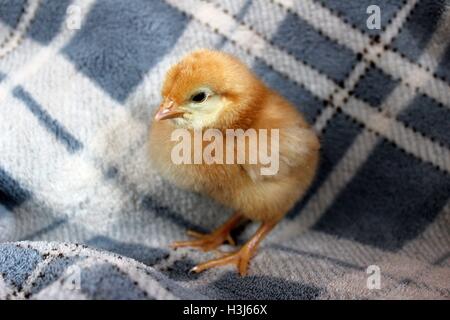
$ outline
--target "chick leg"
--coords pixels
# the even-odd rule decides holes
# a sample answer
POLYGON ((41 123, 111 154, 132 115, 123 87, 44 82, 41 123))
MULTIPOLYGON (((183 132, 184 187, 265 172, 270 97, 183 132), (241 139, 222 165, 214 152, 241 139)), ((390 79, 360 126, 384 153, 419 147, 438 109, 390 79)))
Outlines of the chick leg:
POLYGON ((199 248, 204 251, 209 251, 215 249, 226 241, 228 241, 231 245, 235 244, 229 232, 241 221, 242 217, 239 213, 235 213, 229 220, 210 234, 204 234, 189 230, 187 234, 197 239, 196 240, 184 241, 180 241, 174 242, 171 246, 172 248, 187 247, 195 247, 199 248))
POLYGON ((238 251, 228 254, 227 254, 220 258, 211 260, 200 264, 194 267, 192 271, 196 272, 200 272, 204 270, 219 266, 230 264, 235 264, 241 276, 244 276, 247 272, 249 262, 251 258, 254 254, 259 244, 265 237, 274 227, 278 221, 272 221, 270 222, 265 222, 261 225, 257 231, 238 251))

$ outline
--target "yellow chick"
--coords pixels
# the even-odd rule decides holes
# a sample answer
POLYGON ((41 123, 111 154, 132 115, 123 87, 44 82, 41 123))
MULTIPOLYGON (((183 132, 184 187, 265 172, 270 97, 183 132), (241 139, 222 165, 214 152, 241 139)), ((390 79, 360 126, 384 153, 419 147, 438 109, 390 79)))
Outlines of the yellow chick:
MULTIPOLYGON (((232 253, 226 253, 222 257, 199 264, 192 269, 196 272, 228 264, 236 265, 240 274, 245 276, 250 261, 262 239, 269 233, 305 192, 313 180, 318 164, 320 144, 316 135, 296 108, 257 78, 247 67, 236 58, 226 53, 209 50, 199 50, 188 55, 168 71, 162 90, 162 102, 154 118, 150 131, 150 156, 154 166, 164 178, 182 188, 195 191, 209 196, 224 205, 232 208, 235 212, 227 222, 209 234, 187 231, 195 240, 175 242, 172 247, 195 247, 206 251, 215 249, 225 242, 234 243, 229 232, 245 219, 259 221, 261 225, 254 235, 238 250, 232 253), (230 163, 174 163, 172 151, 179 141, 172 141, 172 132, 181 128, 191 133, 193 142, 195 132, 204 132, 209 129, 215 129, 223 133, 223 137, 227 137, 226 129, 243 129, 246 133, 249 128, 261 133, 264 128, 269 134, 264 142, 258 134, 258 148, 260 143, 267 142, 267 150, 278 153, 279 164, 275 174, 263 175, 261 169, 268 166, 258 159, 256 163, 250 161, 249 153, 256 151, 247 145, 242 150, 232 145, 232 150, 222 147, 223 154, 234 152, 233 160, 241 155, 245 158, 245 162, 234 161, 230 163), (275 135, 277 129, 278 140, 271 140, 275 135)), ((202 141, 202 148, 206 145, 208 141, 202 141)))

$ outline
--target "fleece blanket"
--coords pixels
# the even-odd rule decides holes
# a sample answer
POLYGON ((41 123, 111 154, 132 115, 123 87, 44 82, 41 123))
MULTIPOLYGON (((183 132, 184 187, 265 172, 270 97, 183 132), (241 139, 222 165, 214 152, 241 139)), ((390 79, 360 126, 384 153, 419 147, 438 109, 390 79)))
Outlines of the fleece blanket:
MULTIPOLYGON (((264 0, 126 0, 0 0, 0 299, 383 299, 450 298, 450 3, 443 0, 264 0), (162 80, 169 67, 192 49, 207 47, 232 53, 249 65, 265 82, 299 107, 320 137, 322 145, 320 169, 313 185, 264 242, 249 268, 249 276, 239 277, 231 266, 195 274, 188 273, 195 264, 216 256, 190 249, 170 250, 168 244, 186 238, 186 228, 204 232, 214 229, 232 213, 227 209, 200 195, 178 189, 160 178, 148 161, 148 132, 152 114, 159 103, 162 80)), ((237 229, 234 235, 241 244, 258 226, 254 222, 237 229)))

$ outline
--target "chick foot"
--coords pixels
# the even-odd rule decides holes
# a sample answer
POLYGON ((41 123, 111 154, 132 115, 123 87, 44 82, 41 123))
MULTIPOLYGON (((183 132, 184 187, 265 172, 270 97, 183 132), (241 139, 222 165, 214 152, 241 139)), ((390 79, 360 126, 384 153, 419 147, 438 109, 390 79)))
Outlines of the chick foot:
POLYGON ((247 273, 249 262, 252 257, 255 253, 259 244, 264 238, 273 228, 276 224, 276 222, 264 222, 258 230, 249 241, 242 246, 238 251, 232 253, 226 254, 222 257, 205 262, 197 265, 191 271, 198 273, 211 268, 231 264, 235 264, 241 276, 247 275, 247 273))
POLYGON ((171 246, 172 248, 189 247, 195 247, 200 249, 204 251, 210 251, 215 249, 221 245, 225 242, 235 245, 235 243, 230 234, 231 230, 237 225, 242 218, 241 215, 236 213, 224 224, 210 234, 204 234, 190 230, 187 232, 189 236, 196 238, 195 240, 184 241, 180 241, 174 242, 171 246))

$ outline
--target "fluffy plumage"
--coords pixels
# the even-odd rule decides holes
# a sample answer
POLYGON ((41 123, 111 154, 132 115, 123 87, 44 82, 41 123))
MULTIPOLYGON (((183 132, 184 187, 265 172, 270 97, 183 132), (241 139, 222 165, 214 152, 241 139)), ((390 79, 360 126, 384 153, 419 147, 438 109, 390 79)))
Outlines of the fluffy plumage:
POLYGON ((209 235, 201 235, 191 232, 198 240, 176 243, 174 247, 187 246, 195 246, 207 250, 215 248, 225 241, 233 242, 228 232, 243 218, 263 222, 259 231, 238 251, 234 254, 199 265, 194 270, 200 271, 211 267, 228 263, 236 263, 241 273, 246 274, 248 261, 261 240, 276 224, 305 192, 314 178, 319 156, 319 141, 302 116, 295 107, 257 78, 245 65, 235 58, 225 53, 207 50, 200 50, 189 55, 171 68, 167 74, 162 91, 163 102, 152 124, 150 134, 151 158, 154 165, 165 178, 180 187, 202 193, 235 210, 236 214, 224 225, 209 235), (208 128, 215 128, 224 132, 227 129, 279 129, 279 172, 272 176, 264 176, 260 174, 261 163, 253 164, 189 164, 177 165, 172 162, 170 157, 172 149, 177 142, 170 141, 172 130, 181 127, 191 130, 204 130, 208 128))

